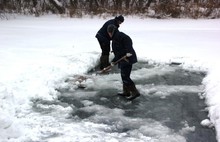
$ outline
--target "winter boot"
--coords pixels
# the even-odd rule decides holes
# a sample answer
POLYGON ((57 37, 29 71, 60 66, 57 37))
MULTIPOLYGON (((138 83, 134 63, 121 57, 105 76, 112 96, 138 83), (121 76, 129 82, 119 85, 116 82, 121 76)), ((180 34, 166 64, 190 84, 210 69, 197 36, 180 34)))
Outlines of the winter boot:
POLYGON ((100 58, 100 69, 102 70, 110 65, 109 60, 109 56, 107 55, 102 55, 100 58))
POLYGON ((136 88, 134 84, 132 85, 131 85, 128 87, 131 93, 131 95, 125 98, 129 99, 127 100, 132 100, 140 96, 140 94, 138 90, 136 88))
POLYGON ((117 94, 121 96, 127 97, 131 95, 129 90, 128 86, 127 86, 123 84, 123 92, 117 94))

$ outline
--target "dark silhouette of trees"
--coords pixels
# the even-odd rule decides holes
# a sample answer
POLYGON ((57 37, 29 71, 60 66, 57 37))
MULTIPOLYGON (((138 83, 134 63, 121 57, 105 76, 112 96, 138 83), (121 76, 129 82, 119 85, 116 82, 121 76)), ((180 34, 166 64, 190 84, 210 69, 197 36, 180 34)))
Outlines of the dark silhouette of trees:
POLYGON ((133 15, 137 15, 149 17, 164 18, 168 17, 177 18, 185 17, 194 18, 220 18, 220 0, 0 0, 0 15, 7 13, 11 13, 32 14, 38 16, 49 13, 60 14, 72 17, 81 17, 86 14, 89 15, 102 15, 103 13, 112 15, 116 14, 133 15))

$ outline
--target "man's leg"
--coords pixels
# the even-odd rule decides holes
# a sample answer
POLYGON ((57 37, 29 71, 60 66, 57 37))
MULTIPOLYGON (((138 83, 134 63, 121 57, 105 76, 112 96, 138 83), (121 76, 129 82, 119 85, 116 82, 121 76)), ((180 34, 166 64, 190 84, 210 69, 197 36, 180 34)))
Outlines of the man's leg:
POLYGON ((132 100, 140 96, 140 94, 135 85, 136 84, 133 84, 129 86, 129 90, 131 91, 131 95, 125 98, 129 99, 127 100, 132 100))
POLYGON ((138 90, 137 90, 135 85, 133 81, 131 80, 130 76, 132 68, 132 64, 124 63, 126 64, 121 64, 120 67, 121 65, 120 69, 121 67, 121 77, 123 82, 123 86, 125 85, 127 88, 127 92, 129 92, 129 96, 125 97, 129 100, 131 100, 135 99, 135 98, 140 96, 140 94, 138 90))
POLYGON ((129 87, 128 89, 128 85, 127 87, 124 83, 123 86, 123 92, 119 92, 118 95, 122 96, 127 97, 131 95, 130 92, 129 87))
POLYGON ((110 46, 110 42, 106 41, 105 42, 98 40, 101 48, 102 52, 100 59, 100 68, 101 70, 110 65, 109 60, 110 46))
POLYGON ((124 85, 128 86, 132 84, 134 84, 130 77, 131 72, 132 68, 132 64, 127 63, 123 62, 125 63, 120 63, 121 75, 122 80, 123 84, 126 84, 124 85))

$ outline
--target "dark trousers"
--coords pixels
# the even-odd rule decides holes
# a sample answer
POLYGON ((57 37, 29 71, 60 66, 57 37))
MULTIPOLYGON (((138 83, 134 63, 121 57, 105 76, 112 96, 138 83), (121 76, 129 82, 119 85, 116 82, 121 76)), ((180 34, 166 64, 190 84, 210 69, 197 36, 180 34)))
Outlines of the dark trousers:
POLYGON ((100 59, 100 68, 101 70, 105 68, 110 65, 109 61, 110 47, 110 41, 106 39, 102 38, 98 37, 100 38, 97 37, 97 39, 100 45, 102 51, 100 59))
POLYGON ((110 41, 106 40, 104 40, 97 38, 98 41, 100 45, 102 52, 102 56, 106 56, 105 55, 109 56, 110 50, 110 41))
POLYGON ((126 62, 123 62, 119 64, 119 67, 121 71, 121 76, 123 84, 124 85, 128 86, 133 85, 134 85, 134 83, 131 79, 130 76, 132 68, 132 64, 130 64, 126 62))

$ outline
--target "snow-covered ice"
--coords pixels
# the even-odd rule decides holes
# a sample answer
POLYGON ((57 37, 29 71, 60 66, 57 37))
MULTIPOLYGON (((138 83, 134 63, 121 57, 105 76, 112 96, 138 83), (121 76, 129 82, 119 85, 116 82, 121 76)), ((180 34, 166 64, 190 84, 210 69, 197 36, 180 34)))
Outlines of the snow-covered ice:
MULTIPOLYGON (((124 137, 125 133, 104 133, 110 128, 104 124, 103 125, 90 122, 72 122, 71 119, 66 119, 74 108, 63 104, 48 107, 43 109, 54 110, 53 112, 45 116, 33 111, 33 100, 41 99, 49 101, 54 100, 60 95, 56 88, 68 86, 64 79, 70 76, 83 74, 93 67, 98 62, 100 51, 95 35, 98 30, 107 19, 92 18, 62 18, 55 16, 44 16, 37 18, 23 16, 19 16, 14 19, 0 21, 0 107, 0 141, 38 141, 42 138, 46 137, 48 133, 52 133, 55 137, 47 138, 48 141, 89 141, 93 140, 100 141, 117 141, 117 138, 124 137), (53 116, 57 116, 55 120, 53 116), (62 136, 63 132, 66 136, 62 136)), ((172 62, 181 62, 183 68, 194 70, 198 70, 207 71, 207 75, 203 81, 205 88, 205 101, 208 106, 210 120, 206 120, 202 121, 201 125, 214 125, 217 132, 217 140, 220 141, 220 78, 219 74, 220 70, 219 60, 220 46, 220 34, 219 19, 206 20, 206 19, 195 20, 185 19, 169 19, 165 20, 151 19, 141 19, 137 17, 125 17, 125 22, 121 25, 120 30, 126 33, 133 39, 134 47, 140 60, 164 64, 172 62)), ((149 136, 158 135, 159 139, 164 139, 168 141, 186 141, 183 137, 175 133, 171 133, 170 129, 152 120, 144 120, 143 124, 139 129, 143 134, 147 133, 149 137, 143 135, 139 135, 140 140, 145 141, 158 141, 149 136), (172 135, 173 139, 168 140, 167 135, 172 135), (149 129, 149 126, 154 126, 154 129, 149 129)), ((129 120, 123 116, 123 110, 116 110, 111 115, 119 116, 122 123, 131 123, 137 125, 135 120, 129 120)), ((100 82, 104 82, 101 86, 107 89, 110 81, 118 77, 113 74, 105 81, 100 78, 100 82)), ((108 110, 102 106, 87 107, 93 111, 99 110, 104 113, 108 113, 108 110)), ((132 72, 133 78, 142 78, 141 71, 137 72, 132 72)), ((186 126, 182 133, 186 131, 194 131, 193 127, 186 126)), ((93 102, 84 101, 84 106, 90 106, 93 102)), ((128 141, 138 141, 134 138, 129 138, 128 141)), ((116 82, 116 86, 121 87, 120 82, 116 82)), ((132 131, 130 135, 136 135, 136 131, 132 131)), ((164 68, 164 72, 173 72, 164 68)), ((37 108, 46 107, 39 104, 37 108)), ((94 93, 90 92, 90 98, 94 93)), ((88 86, 93 84, 87 82, 88 86)), ((170 88, 170 90, 175 90, 175 88, 170 88)))

